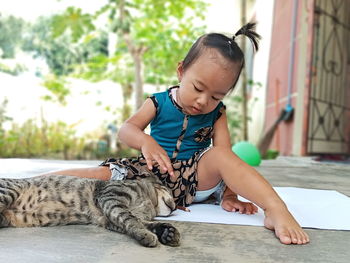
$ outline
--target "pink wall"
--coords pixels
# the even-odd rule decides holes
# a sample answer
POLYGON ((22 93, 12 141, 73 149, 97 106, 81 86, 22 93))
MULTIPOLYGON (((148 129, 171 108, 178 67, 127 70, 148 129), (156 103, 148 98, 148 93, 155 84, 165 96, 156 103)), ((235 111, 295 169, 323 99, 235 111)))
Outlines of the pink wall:
MULTIPOLYGON (((307 47, 306 56, 302 57, 299 53, 299 44, 297 39, 295 43, 295 58, 292 87, 292 97, 291 104, 295 109, 296 105, 296 100, 303 101, 303 105, 304 109, 302 119, 302 123, 295 127, 295 118, 289 122, 281 122, 276 131, 271 144, 269 148, 278 150, 281 155, 293 155, 293 144, 296 143, 300 148, 300 152, 294 154, 299 155, 307 155, 308 151, 307 147, 308 143, 308 120, 310 94, 311 76, 310 74, 312 65, 314 18, 314 10, 315 0, 299 0, 298 6, 296 34, 298 40, 299 30, 301 23, 307 23, 307 47), (299 88, 304 89, 303 98, 298 98, 297 80, 301 78, 305 79, 305 76, 298 76, 296 67, 299 58, 301 63, 306 63, 306 77, 304 86, 299 88), (298 138, 299 142, 293 137, 294 129, 301 129, 302 138, 298 138), (303 10, 307 8, 308 19, 301 19, 301 15, 303 10)), ((268 78, 267 82, 265 130, 269 129, 278 118, 282 109, 286 107, 288 100, 288 74, 290 62, 291 42, 291 26, 293 22, 293 6, 294 0, 276 0, 274 8, 274 18, 272 28, 271 48, 269 61, 268 78)), ((350 141, 350 109, 344 112, 344 118, 348 118, 345 122, 345 134, 347 141, 350 141)), ((347 93, 348 109, 350 108, 350 64, 348 64, 348 82, 347 93)), ((348 145, 348 152, 350 155, 350 142, 348 145)))
MULTIPOLYGON (((268 76, 268 86, 266 104, 266 117, 265 130, 271 127, 280 114, 280 111, 285 108, 288 100, 288 73, 290 61, 291 41, 290 37, 292 20, 293 0, 286 0, 284 1, 275 1, 273 26, 272 31, 271 49, 268 76)), ((281 122, 277 130, 276 130, 274 138, 269 148, 278 150, 283 155, 290 155, 292 150, 293 140, 293 121, 289 122, 281 122)), ((295 99, 297 95, 296 93, 295 82, 293 82, 292 93, 292 106, 295 107, 295 99)), ((297 65, 298 51, 298 43, 295 44, 295 65, 297 65)), ((298 15, 302 7, 299 2, 298 9, 298 15)), ((294 74, 293 78, 296 79, 296 70, 294 67, 294 74)), ((298 26, 299 22, 297 19, 297 30, 296 34, 298 34, 298 26)))

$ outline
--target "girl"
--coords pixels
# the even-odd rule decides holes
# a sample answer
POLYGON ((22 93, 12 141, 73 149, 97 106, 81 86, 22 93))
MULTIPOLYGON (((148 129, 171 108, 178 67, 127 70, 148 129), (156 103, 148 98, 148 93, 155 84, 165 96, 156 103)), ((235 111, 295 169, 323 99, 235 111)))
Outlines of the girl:
POLYGON ((273 231, 283 244, 304 244, 309 242, 309 238, 289 212, 286 206, 268 182, 254 169, 242 161, 231 151, 231 147, 225 108, 222 102, 223 98, 233 90, 244 65, 244 55, 234 39, 239 35, 245 35, 252 41, 257 51, 259 35, 254 31, 255 24, 249 23, 243 27, 231 38, 215 33, 203 35, 193 45, 183 61, 178 64, 177 71, 179 85, 171 88, 167 91, 158 93, 147 99, 138 111, 121 126, 119 134, 119 139, 130 147, 141 151, 142 155, 136 159, 108 159, 97 168, 67 170, 55 173, 102 179, 131 179, 144 176, 151 170, 172 190, 174 198, 179 206, 187 206, 194 202, 199 202, 207 199, 211 194, 220 189, 223 183, 227 186, 223 194, 221 205, 226 211, 236 211, 247 214, 253 214, 257 212, 257 208, 254 204, 242 202, 237 199, 236 193, 255 203, 265 211, 265 226, 273 231), (148 136, 144 131, 150 123, 152 133, 148 136))

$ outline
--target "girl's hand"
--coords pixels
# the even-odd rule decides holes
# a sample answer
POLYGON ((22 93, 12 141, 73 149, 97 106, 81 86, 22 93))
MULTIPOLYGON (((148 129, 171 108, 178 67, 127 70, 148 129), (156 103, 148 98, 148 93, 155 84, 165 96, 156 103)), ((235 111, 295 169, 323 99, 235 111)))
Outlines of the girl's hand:
POLYGON ((143 143, 141 147, 141 151, 146 161, 149 170, 152 170, 154 164, 158 163, 159 166, 162 172, 166 172, 166 171, 172 176, 174 176, 174 173, 173 168, 171 164, 170 158, 168 156, 166 152, 151 136, 147 135, 147 136, 143 143))
POLYGON ((238 212, 242 214, 248 214, 248 215, 257 213, 258 212, 258 208, 254 204, 249 202, 245 202, 238 200, 237 196, 231 195, 224 197, 221 205, 223 209, 229 212, 238 212))

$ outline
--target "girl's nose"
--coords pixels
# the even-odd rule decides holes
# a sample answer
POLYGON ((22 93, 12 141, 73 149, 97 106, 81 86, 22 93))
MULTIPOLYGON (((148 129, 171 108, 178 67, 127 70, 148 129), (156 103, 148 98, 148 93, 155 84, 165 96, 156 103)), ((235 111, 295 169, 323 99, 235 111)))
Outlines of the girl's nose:
POLYGON ((197 101, 198 104, 202 106, 203 106, 207 105, 208 101, 208 99, 206 95, 204 94, 200 94, 202 95, 198 96, 197 101))

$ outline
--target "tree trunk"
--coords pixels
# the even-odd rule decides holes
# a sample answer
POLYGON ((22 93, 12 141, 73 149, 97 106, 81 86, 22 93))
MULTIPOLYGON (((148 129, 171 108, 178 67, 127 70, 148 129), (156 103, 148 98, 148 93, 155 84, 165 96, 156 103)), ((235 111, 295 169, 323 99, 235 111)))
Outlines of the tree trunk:
MULTIPOLYGON (((122 36, 127 45, 128 50, 132 57, 134 61, 135 87, 134 89, 135 93, 135 111, 139 109, 143 102, 143 81, 142 62, 142 58, 147 49, 141 45, 142 46, 137 46, 134 42, 129 33, 129 29, 124 28, 122 31, 122 36)), ((121 25, 124 25, 125 21, 125 1, 119 1, 119 20, 121 25)))
POLYGON ((134 61, 135 79, 135 112, 140 108, 143 103, 143 86, 142 67, 142 53, 137 52, 136 54, 133 54, 134 61))
POLYGON ((131 108, 129 104, 129 100, 132 94, 132 85, 128 83, 126 84, 122 84, 123 101, 122 114, 122 122, 126 121, 131 115, 131 108))
MULTIPOLYGON (((246 70, 247 69, 243 68, 241 74, 243 75, 241 76, 242 82, 242 122, 243 134, 243 140, 246 141, 248 140, 248 126, 247 119, 248 121, 247 106, 247 94, 246 89, 247 81, 246 70)), ((241 21, 243 27, 246 23, 246 0, 241 0, 241 21)), ((246 53, 245 47, 246 40, 245 42, 245 37, 243 37, 241 47, 244 54, 246 53)))

